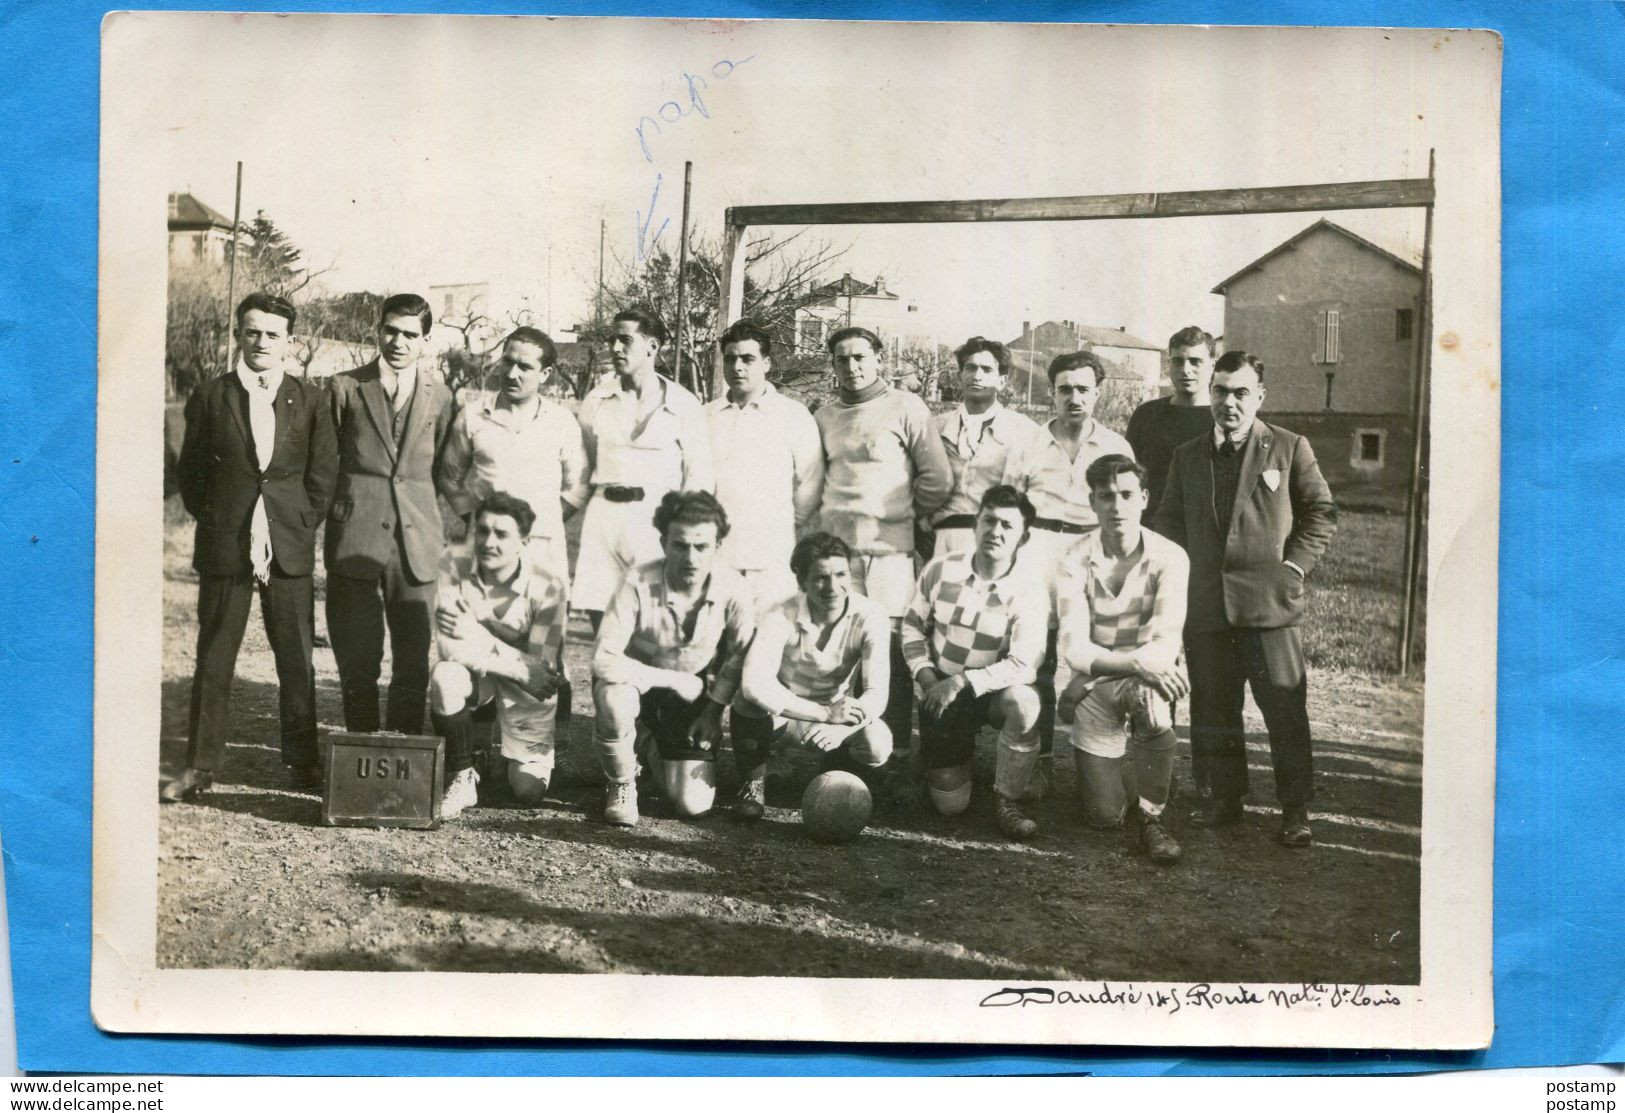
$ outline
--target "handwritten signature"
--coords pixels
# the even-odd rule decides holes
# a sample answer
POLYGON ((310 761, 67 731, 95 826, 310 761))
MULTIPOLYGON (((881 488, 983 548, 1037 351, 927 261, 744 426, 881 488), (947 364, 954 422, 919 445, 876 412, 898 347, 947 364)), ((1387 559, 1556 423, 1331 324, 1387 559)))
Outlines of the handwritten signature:
POLYGON ((1263 1006, 1291 1008, 1367 1008, 1400 1005, 1401 1001, 1391 990, 1360 985, 1305 983, 1293 990, 1271 989, 1262 994, 1242 984, 1222 988, 1205 982, 1176 989, 1128 985, 1116 986, 1104 981, 1097 989, 1059 990, 1044 986, 1006 987, 985 996, 978 1004, 983 1008, 1071 1005, 1130 1006, 1162 1011, 1172 1016, 1187 1008, 1208 1009, 1263 1006))
MULTIPOLYGON (((667 127, 675 126, 694 116, 709 120, 712 115, 703 95, 713 81, 726 81, 741 67, 756 58, 754 54, 738 59, 720 59, 709 68, 710 79, 703 74, 683 73, 680 78, 683 90, 678 99, 669 100, 659 106, 652 115, 647 114, 640 117, 634 129, 641 152, 646 162, 653 164, 655 160, 650 140, 661 135, 667 127)), ((641 262, 655 251, 659 240, 670 225, 669 217, 656 222, 664 175, 657 172, 647 210, 636 209, 636 260, 641 262)))

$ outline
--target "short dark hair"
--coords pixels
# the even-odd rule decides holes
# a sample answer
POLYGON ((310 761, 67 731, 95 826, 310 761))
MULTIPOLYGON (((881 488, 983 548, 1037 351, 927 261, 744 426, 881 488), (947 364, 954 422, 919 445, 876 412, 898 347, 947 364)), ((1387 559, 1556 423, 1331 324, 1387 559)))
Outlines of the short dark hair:
POLYGON ((615 314, 611 323, 630 322, 636 325, 641 335, 655 339, 660 346, 665 344, 668 334, 666 327, 654 313, 641 307, 629 307, 615 314))
POLYGON ((740 319, 732 324, 718 339, 718 349, 724 352, 729 344, 754 341, 758 346, 760 354, 767 359, 771 357, 772 342, 770 333, 754 321, 749 319, 740 319))
POLYGON ((1104 365, 1098 356, 1092 351, 1085 349, 1057 356, 1051 362, 1048 368, 1048 380, 1052 387, 1059 374, 1066 371, 1086 368, 1092 370, 1096 387, 1100 386, 1105 376, 1104 365))
POLYGON ((1264 379, 1264 364, 1260 359, 1242 350, 1238 349, 1225 352, 1215 363, 1214 374, 1230 373, 1250 368, 1255 372, 1261 384, 1264 379))
POLYGON ((1144 468, 1131 457, 1118 453, 1111 453, 1099 457, 1088 465, 1086 472, 1086 482, 1091 491, 1109 484, 1119 475, 1133 473, 1137 478, 1143 491, 1147 488, 1147 474, 1144 468))
POLYGON ((280 316, 286 319, 288 332, 293 332, 296 319, 296 311, 289 301, 280 296, 263 291, 256 291, 246 296, 237 306, 234 320, 239 329, 245 314, 250 311, 257 311, 280 316))
POLYGON ((557 361, 557 352, 555 344, 546 333, 533 327, 523 326, 516 329, 504 339, 504 348, 511 343, 522 343, 538 346, 541 351, 541 365, 544 370, 553 367, 557 361))
POLYGON ((841 539, 832 534, 820 531, 805 536, 794 546, 790 559, 790 568, 798 584, 802 583, 814 564, 824 560, 837 557, 850 560, 851 548, 841 539))
POLYGON ((1000 342, 980 336, 973 336, 963 343, 954 353, 957 368, 963 369, 965 363, 971 356, 983 352, 990 354, 996 360, 1000 374, 1008 374, 1011 364, 1011 356, 1008 347, 1000 342))
POLYGON ((517 496, 501 491, 495 491, 483 498, 475 509, 474 516, 475 521, 482 515, 501 515, 513 518, 521 534, 528 537, 536 519, 535 513, 529 502, 517 496))
POLYGON ((1010 484, 998 484, 989 488, 983 495, 978 508, 978 517, 982 511, 992 509, 1017 509, 1020 513, 1025 526, 1030 529, 1037 515, 1035 507, 1025 493, 1010 484))
POLYGON ((427 336, 431 332, 433 318, 429 304, 423 297, 412 293, 404 293, 394 295, 386 299, 381 306, 379 320, 380 326, 389 316, 402 315, 414 315, 418 317, 423 335, 427 336))
POLYGON ((865 327, 857 326, 848 326, 837 330, 830 335, 826 343, 826 347, 829 354, 833 355, 838 344, 848 339, 861 338, 868 342, 874 354, 880 354, 884 352, 885 346, 878 334, 865 327))
POLYGON ((671 526, 679 524, 694 525, 712 522, 716 525, 718 541, 727 536, 730 528, 727 513, 718 500, 709 492, 697 490, 693 491, 668 491, 654 513, 653 522, 663 542, 671 526))
POLYGON ((1216 347, 1215 338, 1210 334, 1198 326, 1192 325, 1181 329, 1171 336, 1167 345, 1169 352, 1178 347, 1193 347, 1203 343, 1207 347, 1210 357, 1214 354, 1216 347))

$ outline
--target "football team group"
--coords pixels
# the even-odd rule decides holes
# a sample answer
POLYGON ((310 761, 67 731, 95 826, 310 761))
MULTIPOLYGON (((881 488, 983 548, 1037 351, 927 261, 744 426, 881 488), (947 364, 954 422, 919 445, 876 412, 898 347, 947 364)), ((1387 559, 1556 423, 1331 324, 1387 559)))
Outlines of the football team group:
POLYGON ((1196 825, 1237 824, 1249 784, 1242 701, 1249 686, 1268 730, 1283 846, 1309 846, 1313 780, 1306 670, 1299 632, 1306 583, 1335 530, 1336 508, 1306 439, 1257 419, 1265 394, 1262 362, 1191 326, 1167 346, 1173 394, 1140 405, 1122 435, 1093 418, 1106 367, 1089 349, 1058 356, 1047 367, 1054 415, 1043 425, 1000 403, 1013 366, 1006 345, 977 336, 957 348, 959 405, 934 416, 920 397, 888 383, 884 341, 868 328, 838 328, 826 341, 838 393, 814 413, 772 386, 772 335, 743 319, 718 338, 726 392, 707 404, 657 370, 666 329, 638 308, 616 314, 608 344, 614 368, 573 413, 541 392, 558 356, 545 332, 520 327, 503 344, 497 392, 457 407, 426 354, 433 317, 422 297, 396 294, 382 305, 376 360, 321 384, 283 371, 297 313, 284 299, 256 292, 237 307, 237 367, 192 392, 177 469, 182 499, 197 522, 198 638, 185 769, 159 789, 162 801, 194 800, 209 790, 230 736, 230 691, 253 597, 258 596, 279 679, 282 759, 302 792, 320 785, 313 654, 315 534, 324 527, 325 609, 348 731, 423 733, 425 709, 446 746, 445 818, 479 803, 478 771, 500 768, 519 802, 539 807, 552 779, 558 723, 571 713, 563 653, 570 607, 592 623, 593 747, 605 773, 604 821, 630 827, 655 793, 680 817, 714 809, 725 738, 739 785, 727 808, 742 822, 762 817, 774 749, 797 746, 863 778, 885 800, 927 799, 945 817, 970 806, 977 738, 995 731, 993 812, 1004 836, 1025 841, 1039 831, 1023 807, 1053 791, 1056 736, 1073 761, 1084 823, 1127 828, 1153 863, 1181 857, 1169 815, 1177 707, 1189 701, 1196 825), (494 712, 502 764, 476 762, 473 719, 494 712), (572 575, 564 523, 583 515, 572 575), (382 715, 379 688, 387 634, 391 666, 382 715))

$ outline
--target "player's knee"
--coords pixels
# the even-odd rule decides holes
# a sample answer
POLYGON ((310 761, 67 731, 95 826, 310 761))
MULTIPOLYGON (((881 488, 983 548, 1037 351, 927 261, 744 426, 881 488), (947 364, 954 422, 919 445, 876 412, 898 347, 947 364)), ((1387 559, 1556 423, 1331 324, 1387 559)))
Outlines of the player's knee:
POLYGON ((627 684, 617 684, 599 681, 594 687, 594 702, 600 733, 617 736, 634 730, 640 705, 640 697, 636 688, 627 684))
POLYGON ((849 747, 849 753, 855 762, 866 767, 877 768, 885 764, 889 759, 894 749, 893 736, 890 728, 883 722, 877 721, 866 726, 849 747))
POLYGON ((713 808, 715 801, 714 761, 660 761, 662 790, 674 812, 681 818, 694 818, 706 814, 713 808))
POLYGON ((1098 829, 1114 829, 1122 826, 1126 813, 1126 804, 1110 805, 1091 800, 1086 800, 1084 809, 1086 825, 1098 829))
POLYGON ((1002 691, 999 696, 998 705, 1005 723, 1013 726, 1020 733, 1025 733, 1033 729, 1038 723, 1042 702, 1036 688, 1026 685, 1016 685, 1002 691))
POLYGON ((431 709, 435 714, 446 715, 457 714, 465 709, 473 693, 474 685, 472 673, 463 665, 448 661, 441 661, 434 666, 430 680, 430 691, 431 709))
POLYGON ((945 768, 928 770, 926 776, 928 792, 935 810, 942 816, 956 816, 964 812, 970 804, 972 788, 969 766, 956 766, 945 768))
POLYGON ((508 782, 516 800, 527 806, 538 806, 542 803, 549 788, 551 773, 551 764, 536 762, 523 762, 510 759, 507 763, 508 782))

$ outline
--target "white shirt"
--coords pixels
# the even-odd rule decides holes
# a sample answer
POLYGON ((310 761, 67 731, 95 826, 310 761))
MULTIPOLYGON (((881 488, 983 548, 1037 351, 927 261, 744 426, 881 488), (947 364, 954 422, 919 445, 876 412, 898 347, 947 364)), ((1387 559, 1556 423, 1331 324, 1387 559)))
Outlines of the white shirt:
POLYGON ((556 403, 539 396, 513 409, 494 399, 464 405, 453 422, 442 457, 441 469, 446 497, 457 514, 466 516, 492 491, 503 491, 526 500, 536 517, 531 537, 564 539, 561 499, 577 509, 587 502, 586 461, 581 430, 573 415, 556 403))
MULTIPOLYGON (((275 445, 276 419, 276 398, 284 377, 284 371, 278 366, 264 372, 253 371, 240 356, 236 373, 247 394, 251 434, 257 463, 261 473, 269 468, 275 445)), ((250 530, 250 557, 256 582, 268 583, 272 553, 268 517, 262 493, 257 495, 251 515, 250 530)))
POLYGON ((408 369, 396 372, 380 353, 378 360, 381 382, 390 397, 393 411, 398 413, 405 408, 414 393, 417 374, 416 362, 408 369))
POLYGON ((703 406, 689 390, 657 374, 652 375, 649 388, 662 390, 662 397, 639 431, 637 427, 638 395, 620 385, 619 376, 611 374, 607 383, 591 392, 583 402, 578 415, 592 470, 592 482, 595 486, 616 485, 643 487, 646 498, 657 503, 668 490, 710 490, 713 483, 709 440, 703 406))
POLYGON ((1134 458, 1132 449, 1125 438, 1091 418, 1089 427, 1083 432, 1076 457, 1070 459, 1053 432, 1053 422, 1040 427, 1040 431, 1009 455, 1004 481, 1024 491, 1033 503, 1039 517, 1071 523, 1088 529, 1098 525, 1097 517, 1090 504, 1086 473, 1090 463, 1102 456, 1115 453, 1134 458))
POLYGON ((721 548, 721 556, 738 569, 748 571, 786 567, 797 535, 818 513, 823 483, 823 451, 816 421, 803 405, 779 393, 769 383, 759 397, 739 405, 722 396, 706 405, 718 498, 729 516, 730 531, 721 548))

